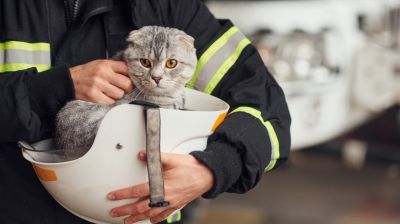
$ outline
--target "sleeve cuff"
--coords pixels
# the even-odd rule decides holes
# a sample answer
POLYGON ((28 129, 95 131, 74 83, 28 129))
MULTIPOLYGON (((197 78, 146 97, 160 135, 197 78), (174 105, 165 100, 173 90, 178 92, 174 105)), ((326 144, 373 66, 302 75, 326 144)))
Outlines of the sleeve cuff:
POLYGON ((212 188, 202 196, 205 198, 214 198, 220 194, 226 191, 236 182, 240 175, 242 171, 242 162, 239 154, 235 148, 231 146, 227 143, 218 141, 220 142, 210 142, 205 151, 196 151, 189 153, 192 155, 198 160, 207 166, 212 172, 214 176, 214 184, 212 188))
POLYGON ((70 74, 69 69, 65 66, 57 66, 59 67, 54 67, 47 71, 30 75, 26 79, 26 84, 29 92, 29 96, 31 104, 32 109, 41 116, 54 116, 62 106, 64 106, 66 102, 75 98, 75 93, 73 83, 70 74))

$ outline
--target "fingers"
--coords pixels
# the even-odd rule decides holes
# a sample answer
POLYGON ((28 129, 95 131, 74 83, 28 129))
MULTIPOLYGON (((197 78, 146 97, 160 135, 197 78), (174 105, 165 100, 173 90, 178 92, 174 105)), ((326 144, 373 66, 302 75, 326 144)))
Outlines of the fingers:
POLYGON ((146 198, 131 204, 124 205, 111 210, 111 217, 117 217, 131 215, 125 219, 124 223, 132 223, 146 219, 153 218, 157 220, 164 219, 171 213, 176 209, 176 207, 172 208, 171 207, 153 208, 149 208, 149 188, 148 183, 138 185, 122 189, 109 193, 107 197, 111 200, 118 200, 130 198, 141 198, 146 197, 146 198), (168 212, 165 211, 168 210, 168 212))
POLYGON ((100 93, 96 95, 96 99, 95 97, 92 101, 99 104, 107 105, 111 105, 111 104, 115 103, 115 100, 106 95, 102 93, 100 93))
POLYGON ((149 190, 149 185, 148 183, 145 183, 131 187, 126 188, 115 191, 109 193, 107 197, 111 200, 118 200, 130 198, 139 198, 143 197, 148 196, 150 195, 149 190))
POLYGON ((122 74, 126 76, 128 75, 128 68, 125 62, 119 61, 117 61, 107 60, 107 64, 108 62, 110 66, 114 72, 122 74))
POLYGON ((121 99, 124 95, 124 91, 102 79, 98 78, 93 80, 93 84, 91 84, 96 86, 96 88, 92 88, 86 91, 84 96, 92 102, 96 103, 110 105, 108 104, 113 104, 116 100, 121 99))
POLYGON ((125 63, 121 61, 101 60, 95 60, 82 65, 80 65, 70 68, 70 73, 74 86, 76 99, 97 103, 106 104, 111 104, 123 97, 125 93, 131 92, 132 88, 132 83, 128 76, 128 69, 125 63))
POLYGON ((132 215, 128 217, 124 220, 124 224, 128 224, 133 223, 147 219, 149 219, 153 223, 157 223, 162 221, 168 218, 168 216, 172 214, 176 209, 172 208, 166 208, 163 207, 159 208, 149 208, 145 211, 141 213, 131 213, 132 215))
MULTIPOLYGON (((120 199, 146 197, 146 200, 128 205, 119 207, 112 210, 116 215, 131 215, 125 219, 125 223, 130 223, 150 218, 152 222, 158 222, 164 219, 173 212, 172 211, 181 208, 191 201, 199 197, 209 190, 213 185, 213 174, 207 167, 199 162, 192 155, 182 155, 170 153, 162 153, 161 157, 164 168, 164 177, 165 199, 170 202, 170 206, 163 208, 148 208, 149 198, 149 188, 148 183, 129 188, 126 188, 112 192, 107 197, 112 200, 118 200, 120 199)), ((141 151, 138 156, 141 160, 145 160, 146 156, 145 152, 141 151)))
POLYGON ((104 94, 109 97, 115 100, 119 100, 119 99, 123 98, 124 94, 125 94, 124 90, 121 89, 116 86, 111 84, 107 82, 103 82, 100 86, 101 89, 104 94))
POLYGON ((107 81, 108 79, 109 83, 123 90, 124 90, 125 93, 127 93, 131 92, 133 88, 131 80, 128 77, 118 73, 113 73, 108 76, 107 77, 107 81))
MULTIPOLYGON (((160 208, 149 208, 149 210, 144 213, 138 214, 134 214, 126 218, 124 221, 125 224, 132 223, 133 223, 147 219, 152 218, 150 217, 155 217, 164 212, 167 208, 162 207, 160 208)), ((172 211, 173 213, 173 210, 172 211)))
POLYGON ((139 152, 138 155, 139 159, 142 161, 146 162, 147 159, 146 152, 147 151, 143 150, 139 152))
POLYGON ((169 216, 176 210, 172 209, 168 209, 164 211, 163 211, 160 213, 154 216, 151 216, 150 214, 150 219, 151 223, 158 223, 168 218, 168 216, 169 216))
POLYGON ((115 208, 111 210, 111 216, 114 217, 118 217, 122 216, 131 215, 135 216, 137 215, 146 214, 151 208, 147 205, 149 204, 149 200, 147 199, 143 199, 145 200, 138 201, 132 204, 130 204, 115 208))
POLYGON ((110 71, 105 75, 105 79, 111 84, 121 89, 126 93, 130 92, 132 89, 132 83, 130 79, 129 77, 128 79, 128 68, 125 62, 119 61, 105 60, 100 62, 104 64, 102 64, 102 66, 111 68, 110 69, 110 71))
POLYGON ((130 216, 124 220, 124 224, 128 224, 135 223, 139 221, 141 221, 147 219, 147 215, 146 213, 142 213, 144 214, 134 215, 130 216))

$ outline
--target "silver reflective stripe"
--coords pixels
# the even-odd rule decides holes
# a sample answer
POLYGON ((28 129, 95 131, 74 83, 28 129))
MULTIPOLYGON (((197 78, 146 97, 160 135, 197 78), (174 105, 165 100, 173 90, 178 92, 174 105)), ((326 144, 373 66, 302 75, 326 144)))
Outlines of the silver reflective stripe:
POLYGON ((227 59, 234 53, 237 46, 240 42, 242 40, 246 38, 240 31, 234 34, 225 45, 221 48, 210 58, 201 71, 195 84, 195 89, 202 90, 204 90, 213 77, 219 69, 220 67, 225 61, 227 59))
POLYGON ((196 70, 191 80, 185 85, 189 88, 194 88, 198 90, 202 91, 208 94, 211 94, 215 88, 236 62, 245 48, 250 45, 250 41, 241 33, 237 27, 232 27, 228 30, 213 43, 203 54, 199 59, 196 70))
POLYGON ((35 67, 39 72, 44 71, 49 69, 51 65, 50 44, 48 43, 31 43, 19 41, 8 41, 4 42, 0 42, 0 73, 5 72, 10 72, 22 70, 30 68, 35 67))
POLYGON ((17 49, 8 49, 5 51, 0 51, 0 63, 3 64, 15 63, 36 64, 50 64, 51 62, 50 53, 46 51, 28 51, 17 49))

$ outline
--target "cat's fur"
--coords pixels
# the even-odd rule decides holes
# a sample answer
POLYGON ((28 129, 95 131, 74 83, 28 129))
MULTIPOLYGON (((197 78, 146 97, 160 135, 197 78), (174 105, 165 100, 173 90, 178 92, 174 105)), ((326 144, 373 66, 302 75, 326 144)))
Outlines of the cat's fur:
POLYGON ((145 101, 159 105, 161 107, 179 109, 183 108, 184 100, 184 86, 194 73, 197 61, 196 50, 194 47, 194 38, 177 29, 154 26, 147 26, 130 33, 127 39, 129 45, 125 50, 116 55, 116 59, 127 62, 129 76, 134 85, 134 90, 112 105, 101 105, 80 100, 75 100, 68 103, 65 107, 61 109, 56 118, 56 129, 55 142, 57 149, 61 149, 65 150, 66 155, 71 157, 84 154, 92 145, 100 123, 103 118, 110 109, 115 106, 137 100, 145 101), (173 59, 178 62, 175 68, 166 68, 166 61, 169 59, 173 59), (151 68, 144 67, 140 59, 147 59, 151 60, 152 64, 151 68), (161 78, 157 84, 158 78, 161 78))

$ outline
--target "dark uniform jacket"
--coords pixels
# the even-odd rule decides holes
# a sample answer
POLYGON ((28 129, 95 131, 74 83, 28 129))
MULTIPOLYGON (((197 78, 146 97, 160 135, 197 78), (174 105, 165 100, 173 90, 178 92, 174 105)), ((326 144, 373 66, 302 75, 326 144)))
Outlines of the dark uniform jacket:
POLYGON ((283 92, 266 68, 256 50, 242 33, 227 20, 217 20, 199 0, 128 0, 124 1, 100 0, 92 1, 86 0, 0 0, 0 223, 26 224, 77 223, 83 222, 67 212, 52 199, 40 184, 30 164, 22 158, 21 153, 16 144, 17 140, 36 141, 52 136, 55 114, 66 102, 74 99, 74 89, 68 68, 97 59, 106 58, 125 48, 125 39, 130 31, 148 25, 156 25, 179 28, 194 37, 199 61, 194 77, 186 86, 220 97, 231 105, 230 114, 209 139, 207 147, 204 152, 192 152, 192 155, 209 167, 215 176, 214 187, 202 197, 212 198, 223 192, 244 193, 254 187, 264 173, 281 165, 288 157, 290 145, 290 117, 283 92))

